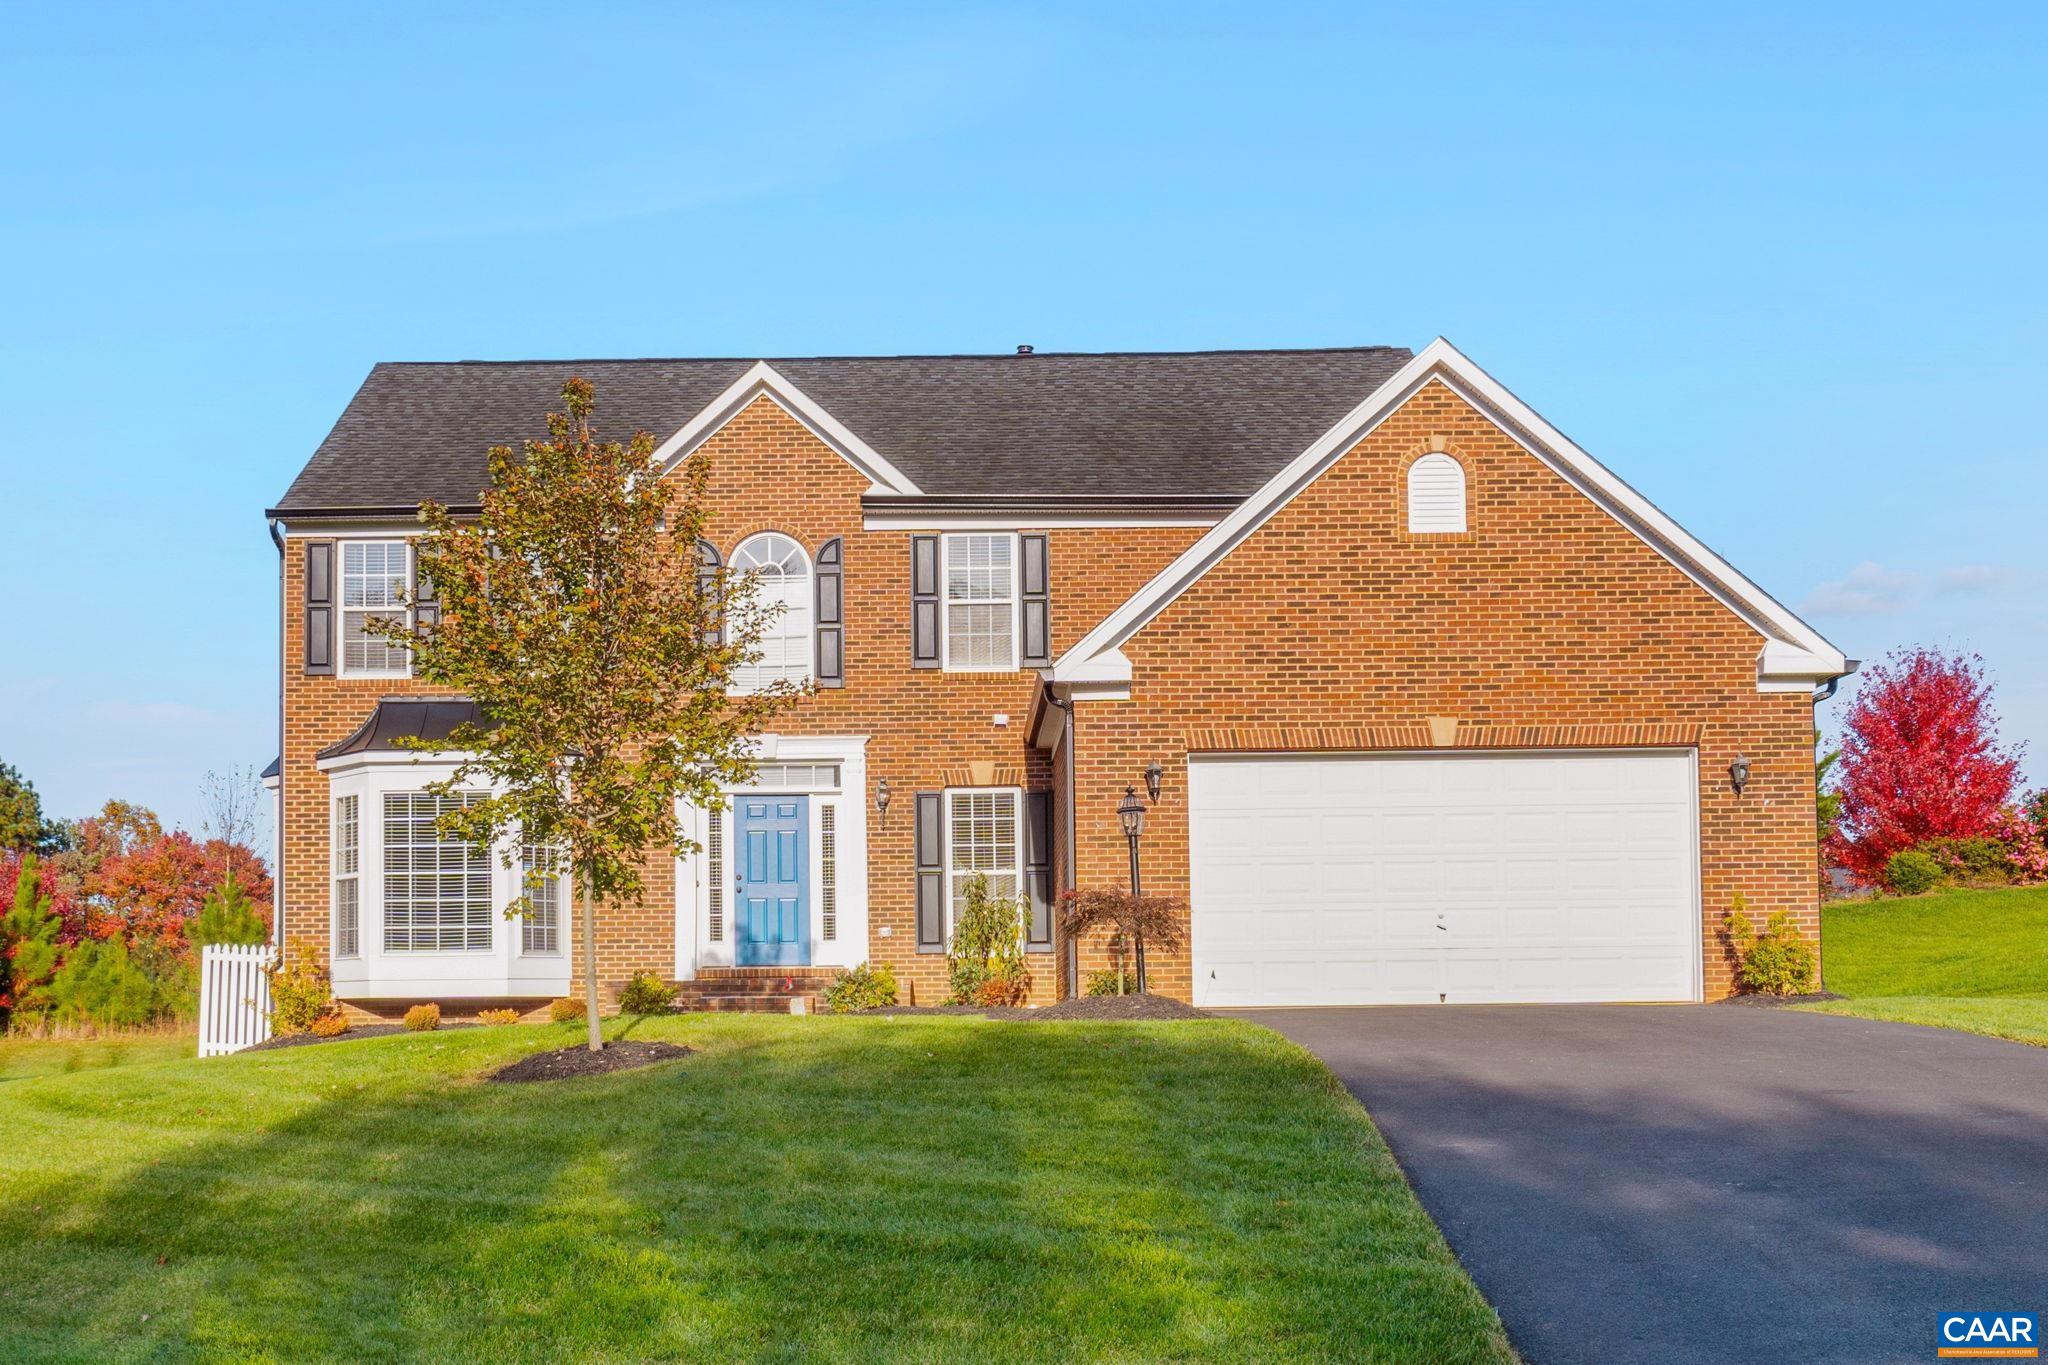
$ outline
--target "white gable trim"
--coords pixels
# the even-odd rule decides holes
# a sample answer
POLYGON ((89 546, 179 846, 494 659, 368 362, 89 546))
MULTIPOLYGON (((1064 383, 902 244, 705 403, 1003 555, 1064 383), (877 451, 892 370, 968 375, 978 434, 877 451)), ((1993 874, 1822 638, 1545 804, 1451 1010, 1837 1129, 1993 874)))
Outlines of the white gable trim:
POLYGON ((659 471, 665 475, 761 395, 775 402, 871 481, 870 493, 921 495, 916 484, 765 361, 759 361, 658 447, 653 458, 659 471))
POLYGON ((1838 649, 1576 445, 1444 339, 1439 337, 1072 647, 1047 674, 1054 683, 1129 684, 1131 666, 1120 647, 1432 379, 1438 379, 1764 636, 1758 659, 1760 691, 1795 691, 1854 670, 1838 649))

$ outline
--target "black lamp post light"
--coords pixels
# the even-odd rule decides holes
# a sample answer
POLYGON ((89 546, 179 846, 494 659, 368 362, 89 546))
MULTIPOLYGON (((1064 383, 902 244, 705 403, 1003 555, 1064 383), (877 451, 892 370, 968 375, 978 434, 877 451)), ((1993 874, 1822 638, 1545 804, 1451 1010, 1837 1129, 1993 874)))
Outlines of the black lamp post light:
MULTIPOLYGON (((1127 784, 1123 798, 1116 811, 1126 837, 1129 851, 1131 892, 1134 899, 1142 895, 1140 868, 1139 843, 1147 812, 1146 803, 1139 798, 1133 785, 1127 784)), ((1138 989, 1141 994, 1148 989, 1143 934, 1136 934, 1133 945, 1138 989)), ((1145 772, 1148 788, 1156 801, 1159 765, 1155 763, 1145 772)))

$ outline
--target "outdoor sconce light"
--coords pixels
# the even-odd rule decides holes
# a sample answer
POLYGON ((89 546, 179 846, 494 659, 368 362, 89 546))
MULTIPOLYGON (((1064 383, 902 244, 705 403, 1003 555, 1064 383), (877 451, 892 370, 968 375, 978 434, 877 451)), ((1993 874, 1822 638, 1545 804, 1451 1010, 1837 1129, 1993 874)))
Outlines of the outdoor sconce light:
POLYGON ((1737 796, 1742 793, 1749 779, 1751 764, 1747 757, 1739 755, 1729 763, 1728 770, 1732 786, 1737 796))
POLYGON ((877 782, 876 787, 875 800, 878 816, 885 816, 890 800, 890 787, 886 777, 880 777, 877 782))
POLYGON ((1164 771, 1162 765, 1155 760, 1145 770, 1145 779, 1150 800, 1155 804, 1159 801, 1164 771))

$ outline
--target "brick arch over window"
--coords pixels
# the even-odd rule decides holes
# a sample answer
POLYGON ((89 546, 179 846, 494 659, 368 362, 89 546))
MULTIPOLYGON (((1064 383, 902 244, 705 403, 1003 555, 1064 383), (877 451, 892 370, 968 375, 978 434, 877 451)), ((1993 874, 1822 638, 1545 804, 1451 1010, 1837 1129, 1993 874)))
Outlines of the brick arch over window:
POLYGON ((1432 439, 1423 450, 1418 451, 1407 461, 1402 482, 1402 525, 1409 534, 1462 534, 1469 531, 1471 490, 1466 461, 1439 439, 1432 439))

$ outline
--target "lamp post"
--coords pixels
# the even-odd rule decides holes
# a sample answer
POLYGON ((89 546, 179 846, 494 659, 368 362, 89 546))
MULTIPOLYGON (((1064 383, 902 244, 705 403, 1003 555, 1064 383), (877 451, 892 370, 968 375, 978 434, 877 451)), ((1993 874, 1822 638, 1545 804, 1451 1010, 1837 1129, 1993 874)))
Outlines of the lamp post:
MULTIPOLYGON (((1140 874, 1139 843, 1146 815, 1145 803, 1137 796, 1134 786, 1129 784, 1117 812, 1129 846, 1131 891, 1134 899, 1142 895, 1140 874)), ((1134 951, 1138 989, 1141 994, 1146 991, 1146 967, 1142 934, 1134 934, 1134 951)))

